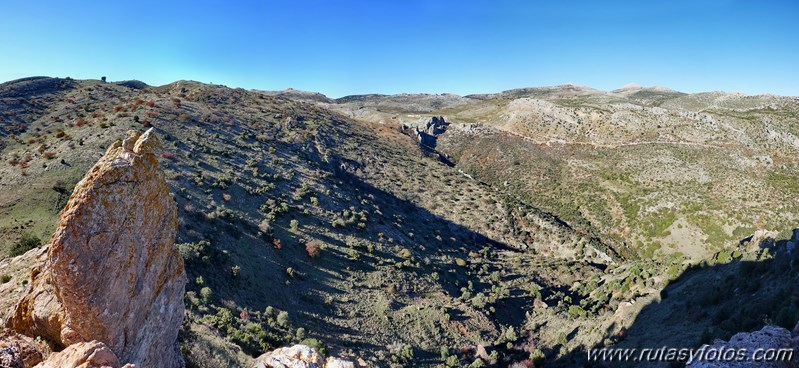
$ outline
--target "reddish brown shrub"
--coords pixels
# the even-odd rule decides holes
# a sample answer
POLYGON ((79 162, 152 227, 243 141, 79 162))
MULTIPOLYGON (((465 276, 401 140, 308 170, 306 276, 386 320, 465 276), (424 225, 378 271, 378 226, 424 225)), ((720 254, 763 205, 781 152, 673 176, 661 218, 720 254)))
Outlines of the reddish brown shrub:
POLYGON ((314 258, 318 257, 321 253, 321 249, 319 245, 314 242, 310 242, 306 243, 306 251, 309 257, 314 258))

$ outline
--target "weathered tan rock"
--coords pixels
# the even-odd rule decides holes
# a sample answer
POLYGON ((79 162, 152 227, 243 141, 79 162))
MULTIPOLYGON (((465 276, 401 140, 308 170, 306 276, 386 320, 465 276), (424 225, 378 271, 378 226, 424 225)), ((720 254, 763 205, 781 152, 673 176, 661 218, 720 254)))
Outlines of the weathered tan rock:
POLYGON ((354 363, 348 360, 335 357, 326 358, 315 349, 306 345, 295 345, 291 347, 283 347, 264 354, 256 358, 256 363, 255 368, 355 368, 354 363))
POLYGON ((6 326, 11 319, 18 303, 28 292, 29 286, 22 281, 27 281, 30 276, 32 267, 43 254, 46 253, 46 247, 40 247, 29 251, 20 256, 8 258, 0 260, 0 268, 2 275, 12 276, 10 282, 0 283, 0 315, 0 326, 6 326))
POLYGON ((295 345, 291 347, 283 347, 264 354, 256 359, 257 363, 256 368, 322 368, 324 363, 324 356, 311 347, 304 345, 295 345))
POLYGON ((40 336, 57 348, 94 340, 104 343, 124 362, 131 362, 143 367, 177 367, 183 364, 177 345, 178 330, 184 315, 183 296, 186 279, 182 259, 173 247, 177 226, 176 206, 155 154, 160 144, 151 129, 143 135, 130 131, 124 141, 117 141, 77 185, 61 215, 57 229, 50 242, 47 253, 33 269, 31 288, 17 306, 11 324, 14 330, 30 336, 40 336))
MULTIPOLYGON (((98 341, 91 341, 73 344, 60 352, 51 354, 47 360, 35 366, 35 368, 120 368, 121 364, 115 354, 104 344, 98 341)), ((132 365, 125 365, 124 368, 132 368, 132 365)))
POLYGON ((355 368, 355 366, 354 362, 347 360, 339 358, 333 357, 328 357, 325 363, 325 368, 355 368))

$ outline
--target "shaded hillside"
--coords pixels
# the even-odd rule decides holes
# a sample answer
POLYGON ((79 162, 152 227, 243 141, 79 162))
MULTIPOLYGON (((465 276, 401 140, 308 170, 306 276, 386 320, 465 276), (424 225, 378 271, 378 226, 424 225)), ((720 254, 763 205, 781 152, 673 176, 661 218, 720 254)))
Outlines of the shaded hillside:
POLYGON ((577 349, 553 362, 553 366, 598 366, 621 367, 646 366, 659 367, 684 366, 685 361, 636 363, 608 362, 603 363, 587 361, 587 349, 614 348, 659 349, 663 347, 695 349, 718 340, 729 340, 735 333, 756 331, 767 325, 775 325, 791 331, 799 320, 799 294, 794 286, 799 280, 799 256, 795 249, 798 239, 769 240, 758 244, 748 244, 746 249, 734 254, 721 255, 701 264, 689 268, 656 295, 629 301, 627 308, 641 308, 634 320, 622 321, 608 329, 603 343, 577 349))

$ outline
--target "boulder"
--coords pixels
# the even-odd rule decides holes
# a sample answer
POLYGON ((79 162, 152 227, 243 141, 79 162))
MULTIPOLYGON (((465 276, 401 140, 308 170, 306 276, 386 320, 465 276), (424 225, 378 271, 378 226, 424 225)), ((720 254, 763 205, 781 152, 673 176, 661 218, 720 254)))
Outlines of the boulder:
MULTIPOLYGON (((118 368, 122 367, 116 355, 103 343, 96 341, 82 342, 71 345, 62 351, 50 355, 47 360, 35 366, 35 368, 118 368)), ((122 368, 132 368, 136 366, 128 364, 122 368)))
POLYGON ((778 236, 778 232, 774 231, 764 230, 763 229, 755 231, 750 240, 751 243, 754 248, 752 249, 764 248, 769 246, 773 244, 774 240, 778 236))
POLYGON ((354 362, 347 360, 339 358, 333 357, 328 357, 325 363, 325 368, 355 368, 355 366, 354 362))
POLYGON ((177 229, 177 208, 155 154, 161 145, 151 129, 142 135, 130 130, 125 140, 115 142, 76 186, 60 216, 56 231, 48 244, 47 251, 31 271, 31 288, 17 305, 10 324, 15 331, 30 336, 40 336, 57 350, 75 344, 96 340, 104 344, 124 362, 131 362, 143 367, 178 367, 184 365, 177 344, 177 338, 184 312, 183 297, 186 279, 182 258, 173 246, 177 229))
POLYGON ((733 335, 728 342, 718 341, 711 345, 704 345, 697 350, 698 357, 685 366, 692 368, 774 368, 793 367, 799 364, 796 356, 787 357, 788 360, 754 361, 753 356, 758 349, 788 349, 795 348, 791 332, 778 326, 765 326, 760 330, 749 333, 744 332, 733 335), (730 349, 745 351, 745 357, 736 362, 731 359, 718 359, 718 354, 722 351, 730 351, 730 349))
POLYGON ((291 347, 283 347, 264 354, 256 358, 256 363, 255 368, 353 368, 356 366, 351 361, 335 357, 326 358, 315 349, 306 345, 295 345, 291 347))
POLYGON ((0 367, 32 367, 42 361, 45 354, 40 347, 32 338, 18 334, 9 334, 5 332, 0 337, 0 367))
POLYGON ((324 363, 324 356, 311 347, 304 345, 295 345, 291 347, 283 347, 264 354, 256 359, 257 364, 255 368, 322 368, 324 363))
POLYGON ((25 368, 22 357, 20 353, 20 348, 15 344, 5 344, 0 341, 0 367, 9 368, 25 368))

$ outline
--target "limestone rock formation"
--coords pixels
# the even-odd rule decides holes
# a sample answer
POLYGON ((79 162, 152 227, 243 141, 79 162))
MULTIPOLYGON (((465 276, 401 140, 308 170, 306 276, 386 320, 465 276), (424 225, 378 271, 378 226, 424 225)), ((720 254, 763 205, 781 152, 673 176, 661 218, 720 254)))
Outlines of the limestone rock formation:
POLYGON ((423 118, 415 122, 403 124, 402 131, 408 134, 413 134, 416 138, 421 147, 436 148, 436 137, 444 133, 449 125, 449 123, 445 121, 444 117, 434 117, 430 118, 423 118))
POLYGON ((330 357, 325 360, 325 357, 313 348, 305 345, 293 345, 295 346, 279 348, 273 351, 264 354, 257 358, 255 368, 355 368, 354 363, 340 358, 330 357))
MULTIPOLYGON (((96 341, 78 343, 71 345, 62 351, 50 355, 47 360, 37 365, 35 368, 120 368, 121 365, 116 355, 103 343, 96 341)), ((128 364, 121 368, 133 368, 134 366, 128 364)))
POLYGON ((698 351, 704 351, 706 355, 689 363, 685 367, 696 368, 752 368, 756 367, 771 368, 793 367, 799 365, 799 358, 794 353, 789 356, 783 356, 783 359, 772 359, 768 361, 756 361, 755 353, 760 349, 792 349, 796 352, 798 338, 789 331, 783 328, 775 326, 765 326, 761 330, 749 333, 744 332, 736 334, 730 338, 729 342, 719 341, 711 345, 702 346, 698 351), (726 351, 744 349, 745 356, 737 361, 729 361, 732 359, 718 359, 716 355, 711 354, 710 351, 718 352, 722 350, 726 351))
POLYGON ((325 363, 325 368, 355 368, 355 364, 353 362, 339 358, 333 357, 328 357, 325 363))
POLYGON ((11 322, 12 329, 29 336, 40 336, 54 347, 60 349, 79 343, 96 340, 105 344, 123 362, 130 362, 142 367, 182 367, 182 358, 177 346, 177 336, 184 312, 183 297, 186 280, 183 261, 173 246, 177 229, 177 208, 156 157, 159 146, 158 139, 151 129, 142 135, 130 130, 125 140, 114 143, 78 184, 61 214, 57 228, 48 246, 47 252, 33 269, 31 287, 27 295, 18 304, 11 322))

